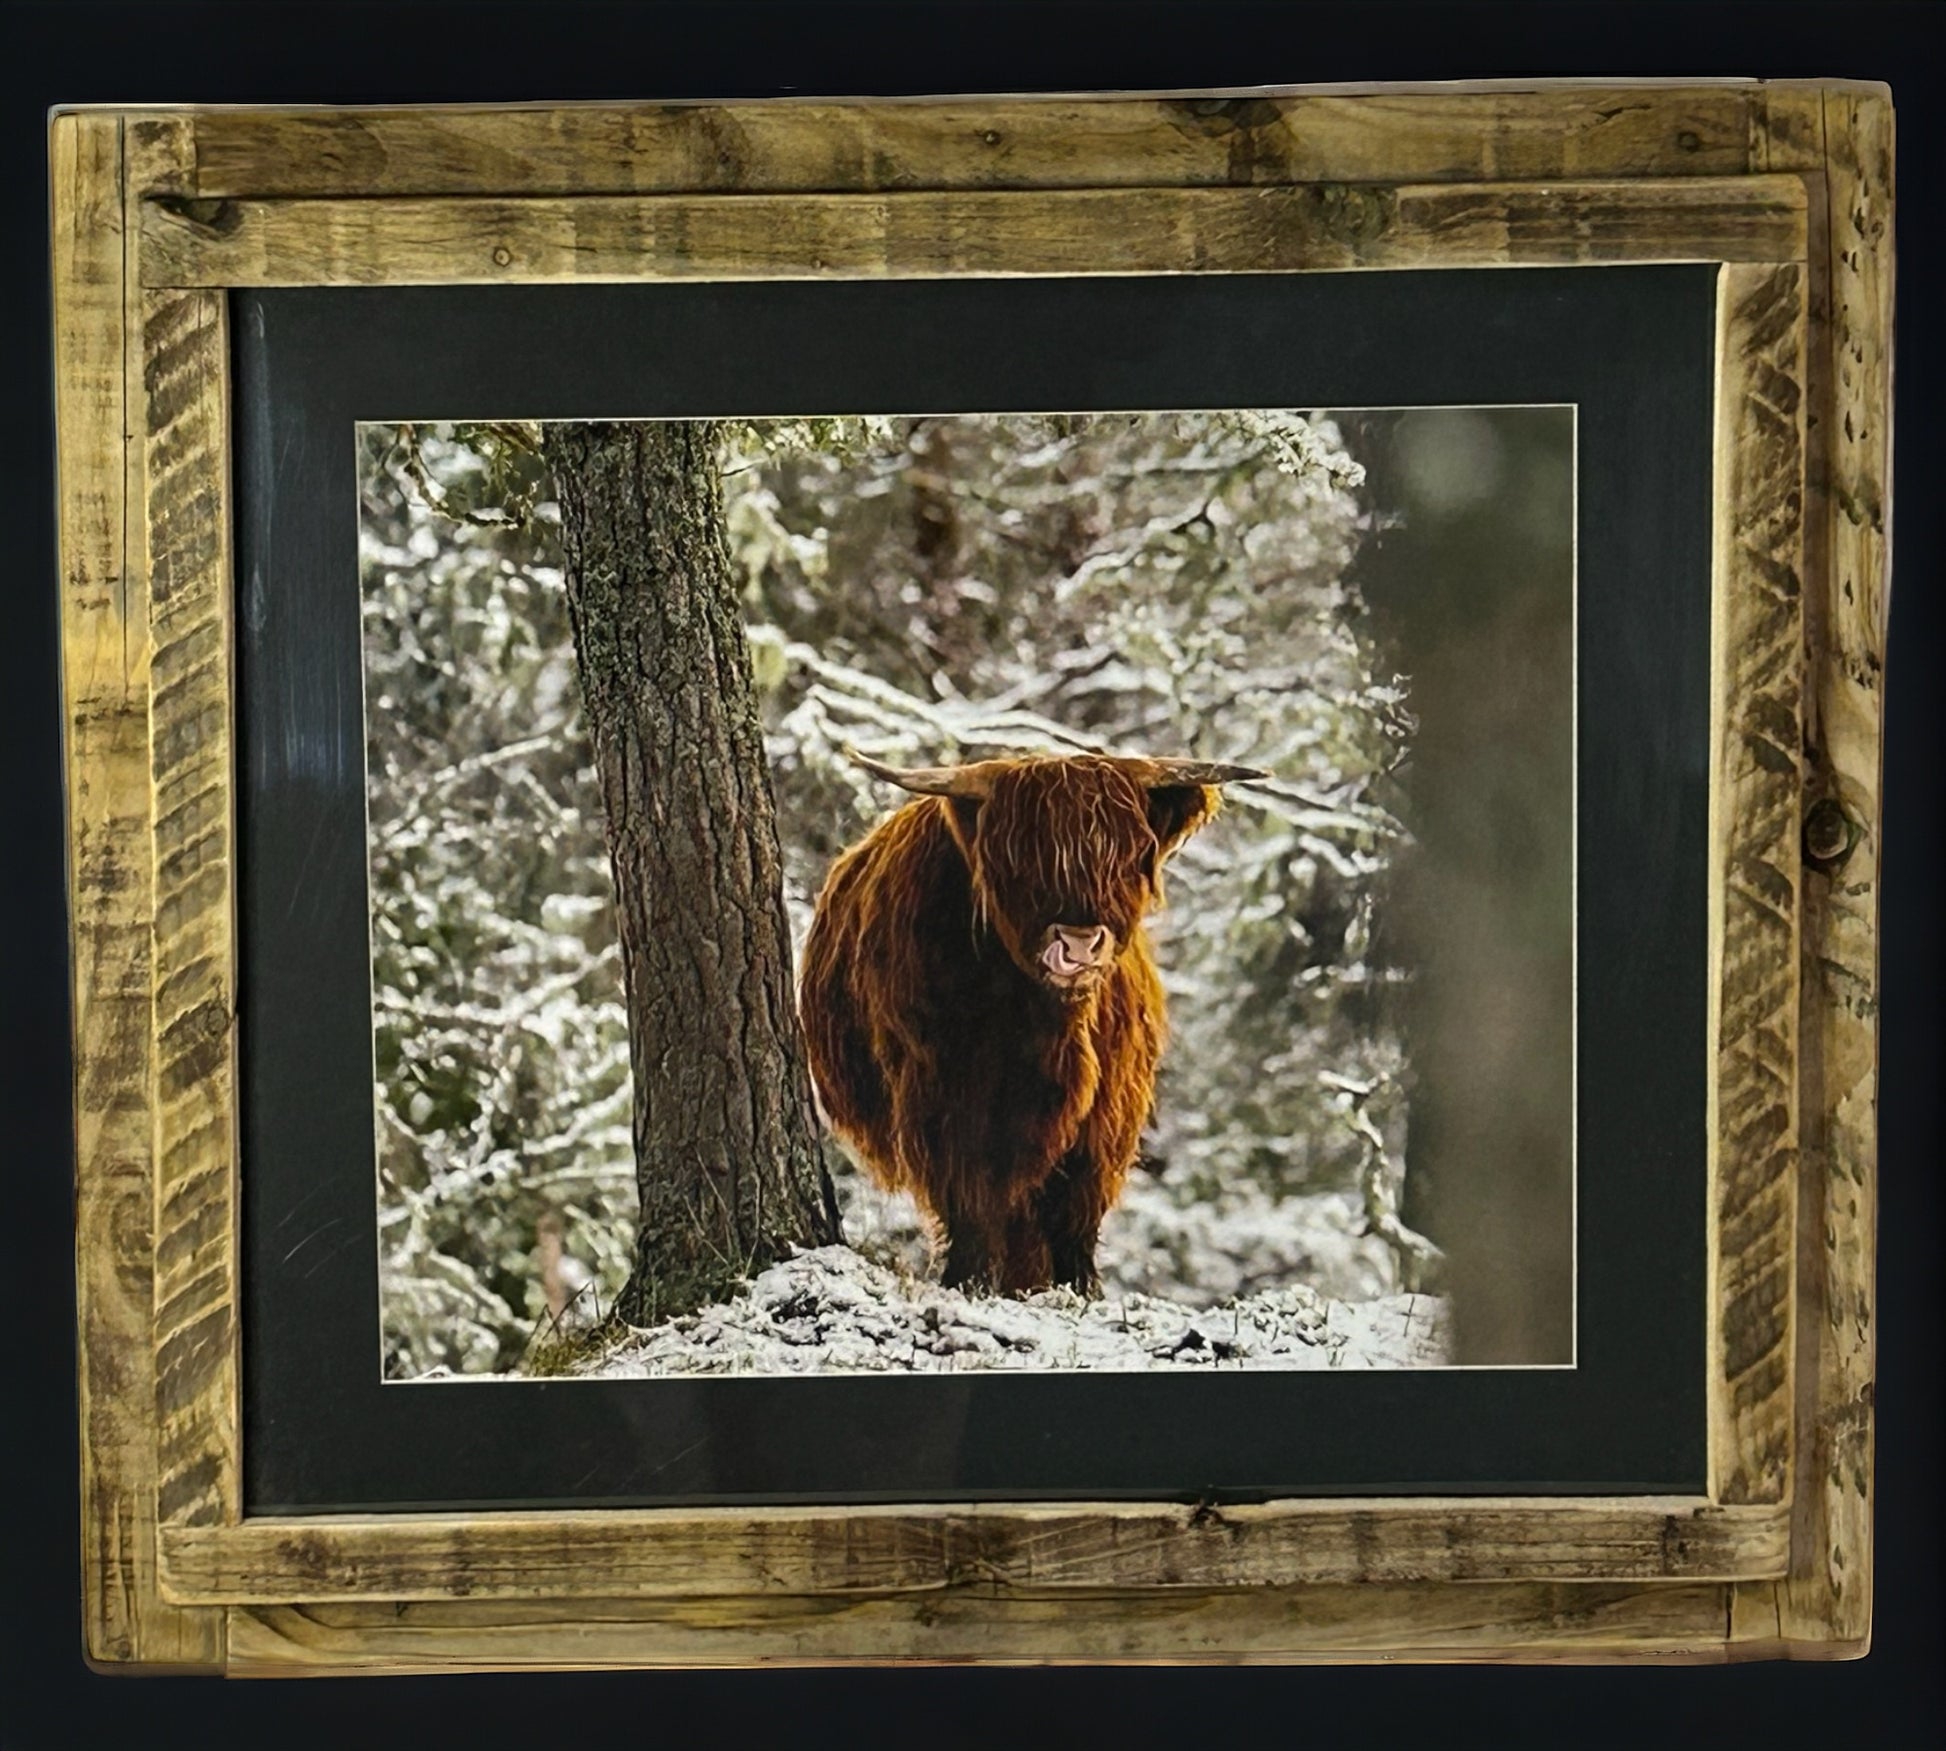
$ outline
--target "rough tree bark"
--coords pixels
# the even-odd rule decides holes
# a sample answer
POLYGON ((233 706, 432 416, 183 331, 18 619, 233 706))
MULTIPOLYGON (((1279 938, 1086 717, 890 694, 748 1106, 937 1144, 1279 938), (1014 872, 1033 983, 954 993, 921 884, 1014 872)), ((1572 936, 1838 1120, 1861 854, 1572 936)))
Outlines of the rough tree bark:
POLYGON ((567 593, 584 704, 604 808, 623 962, 634 1086, 633 1124, 640 1206, 634 1267, 616 1311, 631 1324, 655 1323, 704 1304, 797 1244, 818 1245, 841 1238, 835 1196, 824 1166, 795 1014, 774 805, 741 616, 724 535, 716 428, 703 421, 547 424, 541 440, 561 507, 567 593))

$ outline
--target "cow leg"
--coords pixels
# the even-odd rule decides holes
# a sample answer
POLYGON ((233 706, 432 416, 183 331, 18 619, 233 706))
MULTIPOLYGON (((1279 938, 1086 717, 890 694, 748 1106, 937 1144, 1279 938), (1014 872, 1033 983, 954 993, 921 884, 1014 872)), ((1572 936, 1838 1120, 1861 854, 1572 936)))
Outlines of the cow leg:
POLYGON ((1037 1202, 1031 1201, 1011 1215, 1007 1225, 1004 1260, 1000 1276, 1000 1289, 1007 1294, 1023 1294, 1046 1288, 1054 1281, 1052 1262, 1037 1202))
POLYGON ((981 1221, 972 1211, 957 1207, 943 1212, 940 1219, 945 1241, 945 1259, 941 1280, 943 1286, 971 1291, 989 1290, 998 1286, 1004 1261, 1004 1246, 994 1243, 1004 1238, 991 1233, 991 1223, 981 1221))
POLYGON ((1047 1287, 1055 1280, 1039 1202, 1031 1198, 1011 1210, 982 1212, 984 1219, 963 1210, 943 1221, 946 1239, 946 1258, 941 1280, 944 1286, 1009 1295, 1023 1294, 1047 1287))
POLYGON ((954 1231, 948 1227, 946 1253, 941 1280, 944 1287, 970 1290, 990 1286, 991 1262, 983 1238, 968 1230, 954 1231))
POLYGON ((1106 1209, 1102 1186, 1093 1161, 1080 1151, 1070 1151, 1038 1194, 1037 1212, 1052 1281, 1090 1297, 1100 1294, 1100 1279, 1095 1257, 1100 1226, 1106 1209))

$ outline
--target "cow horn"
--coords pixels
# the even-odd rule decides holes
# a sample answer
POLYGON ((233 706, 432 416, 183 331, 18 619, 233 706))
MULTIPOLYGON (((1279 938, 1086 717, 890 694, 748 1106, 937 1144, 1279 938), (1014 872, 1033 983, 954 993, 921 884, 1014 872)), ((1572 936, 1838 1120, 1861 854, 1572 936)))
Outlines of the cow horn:
POLYGON ((1225 764, 1178 758, 1153 758, 1148 763, 1152 773, 1144 781, 1151 788, 1161 785, 1192 784, 1212 785, 1269 778, 1273 775, 1266 770, 1242 765, 1225 764))
POLYGON ((847 757, 871 774, 909 792, 917 794, 983 799, 990 793, 992 774, 987 763, 945 767, 895 768, 865 756, 854 749, 845 748, 847 757))

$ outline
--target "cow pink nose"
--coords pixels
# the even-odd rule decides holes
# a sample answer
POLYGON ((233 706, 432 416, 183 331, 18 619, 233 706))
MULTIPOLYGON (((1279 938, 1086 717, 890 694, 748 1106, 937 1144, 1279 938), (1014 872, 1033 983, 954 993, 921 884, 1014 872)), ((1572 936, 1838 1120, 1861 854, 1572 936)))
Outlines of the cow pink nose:
POLYGON ((1051 970, 1061 974, 1076 973, 1101 965, 1109 958, 1113 943, 1112 933, 1104 926, 1085 927, 1056 925, 1052 929, 1045 959, 1051 970))
POLYGON ((1088 931, 1064 929, 1063 934, 1071 946, 1081 957, 1090 961, 1097 961, 1104 957, 1110 940, 1110 932, 1104 927, 1098 926, 1088 931))

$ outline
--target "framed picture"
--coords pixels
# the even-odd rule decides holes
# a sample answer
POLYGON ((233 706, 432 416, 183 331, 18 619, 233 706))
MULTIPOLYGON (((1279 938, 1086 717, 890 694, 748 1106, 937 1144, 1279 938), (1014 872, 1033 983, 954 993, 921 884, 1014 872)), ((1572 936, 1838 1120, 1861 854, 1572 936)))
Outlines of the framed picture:
POLYGON ((78 1227, 88 1646, 96 1661, 247 1673, 876 1660, 1705 1659, 1856 1656, 1869 1645, 1878 696, 1888 564, 1891 110, 1881 86, 1731 82, 1116 98, 391 111, 67 110, 52 121, 54 279, 78 1083, 78 1227))

